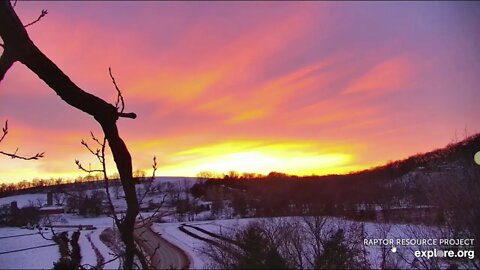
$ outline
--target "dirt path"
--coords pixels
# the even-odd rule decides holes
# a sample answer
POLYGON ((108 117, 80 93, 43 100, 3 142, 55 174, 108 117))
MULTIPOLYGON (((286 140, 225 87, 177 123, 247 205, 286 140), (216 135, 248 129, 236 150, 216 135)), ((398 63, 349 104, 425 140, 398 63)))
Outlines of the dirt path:
POLYGON ((146 225, 144 226, 140 226, 134 230, 134 234, 137 242, 142 248, 152 259, 152 266, 156 269, 188 269, 190 263, 187 256, 184 251, 167 241, 157 234, 150 229, 150 225, 146 225))

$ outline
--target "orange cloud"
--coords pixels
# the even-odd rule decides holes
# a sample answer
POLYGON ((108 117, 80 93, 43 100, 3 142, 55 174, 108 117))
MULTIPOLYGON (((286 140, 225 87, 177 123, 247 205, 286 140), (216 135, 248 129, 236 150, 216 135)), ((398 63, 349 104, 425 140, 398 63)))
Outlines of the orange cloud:
POLYGON ((314 92, 318 93, 329 86, 329 85, 345 76, 351 70, 347 69, 341 71, 328 69, 333 63, 346 56, 338 56, 315 62, 311 64, 292 71, 286 74, 275 77, 258 85, 252 86, 244 92, 240 90, 241 97, 232 95, 225 96, 217 98, 197 106, 197 110, 214 114, 223 114, 229 116, 225 123, 237 123, 270 117, 278 111, 280 106, 291 101, 296 98, 306 96, 314 92))
POLYGON ((210 87, 212 87, 223 75, 223 70, 209 70, 197 72, 179 71, 166 69, 160 71, 155 75, 143 81, 137 81, 127 87, 130 89, 134 89, 136 95, 148 93, 153 93, 155 99, 163 99, 167 102, 176 103, 183 103, 195 99, 210 87))

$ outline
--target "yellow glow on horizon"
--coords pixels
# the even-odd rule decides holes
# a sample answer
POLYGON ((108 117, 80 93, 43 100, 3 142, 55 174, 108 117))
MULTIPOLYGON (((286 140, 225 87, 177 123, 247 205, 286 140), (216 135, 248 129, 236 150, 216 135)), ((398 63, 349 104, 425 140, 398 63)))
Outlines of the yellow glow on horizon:
MULTIPOLYGON (((181 150, 162 148, 166 151, 161 155, 157 155, 158 168, 156 176, 178 176, 193 177, 202 171, 210 171, 221 174, 233 171, 240 173, 254 173, 267 174, 273 171, 301 176, 310 175, 342 174, 366 168, 359 164, 354 164, 355 156, 357 146, 343 144, 338 142, 292 141, 273 142, 266 140, 234 140, 185 148, 181 150)), ((74 179, 80 176, 88 176, 84 172, 77 170, 75 166, 62 170, 54 164, 49 167, 42 166, 32 163, 32 167, 23 167, 16 170, 18 174, 8 179, 3 178, 4 182, 15 182, 37 178, 45 179, 61 177, 65 179, 74 179)), ((166 146, 167 141, 157 140, 149 142, 145 141, 131 149, 132 153, 141 152, 147 148, 155 148, 160 145, 166 146)), ((138 156, 134 165, 134 170, 139 169, 145 171, 147 175, 151 175, 150 157, 140 162, 138 156)), ((86 154, 80 157, 84 166, 88 166, 91 162, 92 169, 98 169, 98 165, 95 160, 91 160, 86 154)), ((107 164, 109 176, 117 172, 114 162, 109 158, 107 164)))
POLYGON ((172 155, 169 159, 171 161, 170 165, 164 166, 159 168, 159 175, 175 175, 194 176, 201 171, 211 171, 219 173, 225 173, 232 170, 239 172, 252 172, 266 174, 272 171, 284 172, 289 174, 304 175, 318 174, 317 175, 336 173, 345 173, 350 171, 355 168, 350 164, 354 157, 350 154, 337 151, 320 153, 316 145, 308 142, 293 142, 270 144, 265 144, 260 141, 235 141, 189 149, 172 155))

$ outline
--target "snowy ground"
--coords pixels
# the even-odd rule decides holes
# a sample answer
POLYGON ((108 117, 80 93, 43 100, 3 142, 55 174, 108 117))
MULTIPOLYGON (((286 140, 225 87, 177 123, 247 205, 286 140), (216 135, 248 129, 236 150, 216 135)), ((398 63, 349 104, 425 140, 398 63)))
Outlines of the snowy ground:
MULTIPOLYGON (((244 219, 232 219, 186 222, 157 223, 152 226, 153 230, 158 233, 165 239, 176 245, 187 253, 191 262, 191 269, 207 269, 207 260, 201 251, 204 242, 188 235, 177 228, 183 224, 193 225, 214 233, 227 232, 246 225, 252 221, 269 220, 269 218, 246 218, 244 219)), ((56 224, 81 225, 93 225, 98 228, 93 231, 81 231, 80 244, 82 256, 82 264, 96 265, 97 258, 91 244, 85 236, 89 235, 93 243, 103 256, 105 262, 113 259, 110 249, 102 243, 98 236, 105 228, 112 227, 112 219, 107 217, 87 218, 69 214, 65 214, 58 218, 56 224)), ((58 261, 58 246, 52 246, 0 255, 0 269, 51 269, 54 261, 58 261)), ((10 228, 0 228, 0 253, 19 249, 51 244, 52 241, 45 240, 37 234, 6 238, 8 236, 29 234, 37 232, 28 229, 10 228)), ((406 238, 405 232, 412 226, 397 224, 392 226, 388 238, 406 238)), ((369 254, 369 260, 374 268, 379 256, 379 247, 367 247, 369 254)), ((375 238, 379 225, 372 223, 364 223, 368 238, 375 238)), ((356 222, 335 218, 329 218, 330 222, 341 224, 350 224, 356 222)), ((210 236, 188 227, 184 228, 203 238, 210 238, 210 236)), ((104 269, 118 269, 118 259, 106 265, 104 269)), ((290 219, 296 217, 287 217, 283 219, 290 219)), ((52 236, 47 231, 46 236, 52 236)), ((62 231, 58 228, 57 232, 62 231)))
POLYGON ((36 193, 32 194, 29 194, 17 195, 6 197, 0 198, 0 205, 9 204, 14 201, 17 201, 17 206, 20 208, 27 206, 33 205, 35 206, 39 206, 39 204, 43 204, 46 202, 47 196, 45 193, 36 193))
MULTIPOLYGON (((166 239, 179 247, 187 253, 193 263, 192 269, 207 269, 207 258, 202 254, 201 250, 205 242, 201 240, 192 237, 177 229, 183 224, 193 225, 214 233, 218 233, 233 230, 246 225, 251 222, 269 218, 247 218, 243 219, 235 219, 215 220, 195 222, 160 223, 152 225, 152 229, 166 239)), ((408 225, 396 224, 392 226, 387 238, 399 239, 400 238, 409 238, 405 233, 412 228, 419 228, 422 226, 414 226, 408 225)), ((380 246, 366 246, 369 253, 369 260, 374 268, 378 262, 380 254, 380 246)), ((371 223, 364 223, 367 238, 376 238, 379 224, 371 223)), ((337 218, 328 218, 335 223, 347 225, 355 222, 337 218)), ((184 228, 203 238, 211 238, 210 236, 193 229, 186 227, 184 228)), ((293 217, 286 217, 287 219, 293 217)))
MULTIPOLYGON (((176 245, 186 252, 190 259, 192 269, 203 269, 207 267, 207 260, 201 251, 204 242, 188 235, 178 229, 183 223, 194 225, 214 233, 219 233, 235 229, 246 225, 251 222, 270 218, 221 219, 189 222, 175 222, 181 219, 175 214, 162 218, 169 223, 154 224, 152 228, 155 232, 160 233, 162 237, 176 245)), ((80 242, 82 257, 82 264, 96 265, 97 259, 91 243, 87 238, 87 233, 95 247, 99 250, 105 262, 114 258, 109 248, 103 244, 99 238, 100 233, 105 229, 114 226, 112 219, 107 217, 87 218, 70 214, 61 214, 52 219, 59 225, 92 225, 98 228, 93 231, 82 231, 80 242)), ((54 261, 58 260, 58 246, 51 246, 30 250, 22 251, 0 255, 0 269, 15 269, 38 268, 51 269, 54 261)), ((27 229, 11 228, 0 228, 0 253, 25 248, 54 243, 43 239, 38 234, 8 238, 1 238, 6 236, 26 234, 36 232, 27 229)), ((37 205, 46 202, 46 193, 37 193, 12 196, 0 199, 0 205, 9 204, 16 200, 19 207, 27 206, 32 204, 37 205)), ((171 183, 180 189, 186 190, 198 180, 194 178, 155 178, 153 186, 163 183, 171 183)), ((409 238, 405 233, 413 227, 422 227, 396 224, 392 227, 386 238, 409 238)), ((377 265, 380 250, 378 246, 368 246, 369 258, 373 268, 377 265)), ((368 238, 374 238, 378 237, 379 224, 369 223, 364 223, 366 233, 368 238)), ((120 209, 125 208, 125 202, 123 198, 116 199, 115 192, 111 188, 110 191, 116 208, 120 209)), ((338 218, 327 218, 332 223, 346 225, 359 222, 349 221, 338 218)), ((203 238, 210 238, 210 236, 191 228, 184 228, 203 238)), ((207 211, 196 216, 197 220, 211 218, 211 213, 207 211)), ((115 260, 104 266, 107 269, 118 268, 119 261, 115 260)), ((163 197, 155 193, 151 198, 147 196, 146 200, 163 197)), ((165 212, 173 213, 174 209, 165 208, 165 212)), ((141 213, 145 218, 152 213, 141 213)), ((142 189, 145 185, 137 185, 137 189, 142 189)), ((291 219, 295 217, 286 217, 291 219)))
POLYGON ((178 227, 183 223, 162 223, 160 224, 155 224, 151 227, 153 231, 160 234, 163 238, 177 246, 185 252, 189 258, 190 262, 190 269, 205 269, 205 260, 200 253, 200 249, 204 242, 189 236, 178 230, 178 227))
MULTIPOLYGON (((192 222, 157 223, 152 226, 152 230, 161 235, 165 239, 176 245, 188 254, 191 264, 191 269, 208 269, 206 264, 207 260, 201 251, 202 247, 206 243, 201 240, 192 237, 180 231, 178 227, 184 224, 194 225, 211 232, 218 233, 224 230, 231 230, 239 226, 242 226, 259 219, 251 218, 247 218, 243 219, 237 219, 215 220, 192 222)), ((207 235, 195 230, 194 233, 199 236, 206 238, 212 238, 207 235)))
MULTIPOLYGON (((53 266, 53 262, 58 260, 58 250, 57 246, 47 247, 0 255, 0 269, 51 269, 53 266)), ((39 234, 32 235, 9 238, 0 238, 0 253, 20 249, 51 244, 54 242, 43 239, 39 234)), ((22 235, 35 232, 27 229, 11 228, 0 228, 0 237, 4 237, 16 235, 22 235)), ((51 236, 51 233, 47 233, 46 236, 51 236)))
MULTIPOLYGON (((112 219, 108 217, 88 218, 70 214, 62 214, 60 215, 53 215, 51 219, 55 225, 92 225, 98 228, 93 231, 81 231, 81 236, 79 240, 82 256, 82 264, 96 265, 97 259, 91 244, 85 235, 89 234, 91 240, 104 258, 105 262, 114 258, 110 250, 98 237, 104 229, 114 226, 112 219)), ((52 246, 4 254, 0 254, 0 269, 51 269, 53 266, 53 262, 58 260, 59 256, 58 247, 55 245, 52 246)), ((8 236, 30 234, 37 232, 32 230, 16 228, 0 227, 0 253, 10 251, 44 245, 53 244, 53 241, 46 240, 37 234, 8 238, 1 238, 8 236)), ((16 201, 19 208, 32 205, 38 207, 43 205, 47 202, 47 197, 46 193, 35 193, 31 194, 24 194, 0 198, 0 205, 10 205, 11 202, 16 201)), ((195 178, 173 177, 158 177, 154 179, 152 186, 171 184, 178 190, 187 190, 198 180, 195 178)), ((123 192, 120 188, 119 197, 120 198, 116 199, 115 188, 111 186, 110 191, 115 208, 120 211, 125 210, 126 204, 123 196, 123 192)), ((105 269, 117 269, 119 261, 115 260, 105 265, 105 269)), ((145 198, 144 202, 152 201, 157 202, 162 196, 155 194, 145 198)), ((140 184, 136 187, 140 195, 145 188, 145 185, 140 184)), ((152 213, 143 213, 143 216, 148 217, 152 213)), ((60 232, 67 229, 57 229, 56 232, 60 232)), ((171 216, 164 219, 171 220, 171 216)), ((105 191, 101 187, 99 190, 105 191)), ((51 237, 51 233, 46 234, 51 237)), ((171 209, 165 209, 166 212, 171 209)), ((87 193, 94 191, 90 190, 87 193)))
MULTIPOLYGON (((106 246, 103 243, 99 238, 100 233, 106 228, 112 226, 112 219, 107 217, 91 218, 83 218, 71 215, 62 215, 69 225, 85 225, 89 224, 94 225, 98 229, 91 231, 82 230, 79 242, 81 250, 82 259, 81 264, 97 265, 97 258, 91 244, 86 237, 88 233, 93 243, 100 252, 106 261, 113 259, 110 249, 106 246)), ((58 245, 51 246, 5 254, 0 254, 0 269, 52 269, 53 263, 59 259, 58 245)), ((54 244, 54 242, 42 238, 39 234, 25 235, 38 232, 35 230, 5 227, 0 229, 0 253, 4 252, 50 244, 54 244), (16 237, 4 238, 9 236, 24 235, 16 237)), ((105 269, 114 269, 118 268, 118 259, 105 265, 105 269)), ((45 237, 51 237, 52 233, 45 230, 45 237)), ((57 229, 56 232, 66 231, 66 229, 57 229)), ((69 233, 73 232, 73 229, 68 229, 69 233)), ((64 222, 58 224, 64 225, 64 222)))
MULTIPOLYGON (((197 178, 181 177, 156 177, 153 181, 151 188, 159 187, 159 186, 163 187, 163 192, 165 192, 165 189, 169 184, 178 190, 187 191, 199 180, 197 178)), ((126 202, 124 198, 124 194, 122 189, 118 190, 118 188, 111 186, 109 190, 112 200, 112 202, 116 209, 122 211, 126 210, 126 202), (120 195, 118 199, 116 195, 120 195)), ((144 197, 143 202, 144 204, 148 204, 149 201, 157 203, 161 203, 164 193, 156 193, 152 195, 153 196, 148 195, 144 197)), ((139 198, 143 196, 145 189, 148 185, 140 184, 136 186, 137 193, 139 198)), ((183 198, 186 194, 180 191, 180 196, 183 198)), ((102 188, 98 190, 106 191, 102 188)))

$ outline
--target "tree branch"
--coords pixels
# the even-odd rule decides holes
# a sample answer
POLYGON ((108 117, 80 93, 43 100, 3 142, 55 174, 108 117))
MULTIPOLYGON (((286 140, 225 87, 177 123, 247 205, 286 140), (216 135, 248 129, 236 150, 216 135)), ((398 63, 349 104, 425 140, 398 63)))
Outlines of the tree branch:
POLYGON ((118 115, 120 117, 134 119, 136 119, 137 115, 134 113, 133 112, 129 113, 123 113, 119 112, 118 115))
POLYGON ((0 154, 11 157, 13 159, 31 160, 37 160, 43 157, 44 157, 44 152, 35 154, 35 155, 29 157, 25 157, 23 156, 17 155, 18 147, 14 153, 10 153, 2 151, 0 151, 0 154))
POLYGON ((2 81, 6 73, 11 67, 14 64, 15 60, 11 55, 7 49, 6 50, 5 45, 2 44, 2 47, 5 49, 0 57, 0 82, 2 81))
MULTIPOLYGON (((83 90, 74 83, 71 80, 60 68, 38 49, 28 35, 28 34, 9 1, 0 1, 0 35, 5 45, 5 51, 11 50, 12 55, 12 59, 17 60, 26 66, 42 80, 63 100, 68 104, 92 116, 101 126, 109 145, 119 172, 127 203, 127 209, 125 217, 119 229, 121 236, 126 248, 125 268, 133 268, 135 252, 135 245, 133 233, 136 217, 139 212, 139 207, 132 172, 132 163, 131 156, 123 140, 119 135, 116 123, 119 117, 135 118, 136 114, 132 113, 127 114, 119 113, 116 107, 108 103, 102 99, 83 90)), ((0 80, 3 80, 3 76, 0 72, 0 80)), ((9 68, 2 68, 6 71, 9 68)), ((6 63, 14 63, 10 61, 6 63)))
POLYGON ((78 169, 79 169, 87 173, 102 172, 104 171, 100 169, 88 169, 84 168, 79 160, 75 160, 75 164, 77 165, 78 169))
POLYGON ((105 139, 104 137, 103 143, 98 140, 95 136, 91 130, 90 132, 92 140, 94 140, 99 146, 104 147, 105 145, 105 139))
POLYGON ((118 112, 114 106, 95 96, 82 90, 46 56, 36 47, 29 37, 20 20, 9 3, 5 1, 0 1, 0 35, 4 42, 6 49, 11 51, 12 57, 25 65, 31 70, 64 100, 68 104, 92 116, 101 124, 104 122, 115 122, 118 118, 118 112))
POLYGON ((0 143, 2 142, 8 133, 8 120, 5 121, 5 125, 2 129, 2 133, 3 133, 1 137, 0 138, 0 143))
POLYGON ((106 143, 106 138, 104 137, 102 142, 94 135, 92 131, 90 131, 91 136, 92 140, 96 142, 101 148, 94 151, 93 151, 83 139, 80 143, 85 146, 90 153, 96 156, 100 163, 103 169, 97 170, 86 170, 81 164, 79 160, 74 160, 80 170, 88 173, 95 172, 99 172, 103 173, 104 181, 105 188, 108 201, 108 206, 114 220, 115 224, 119 227, 121 226, 121 221, 118 217, 111 199, 109 188, 109 179, 107 173, 106 164, 105 151, 106 143))
MULTIPOLYGON (((0 154, 11 157, 13 159, 32 160, 36 160, 43 157, 45 152, 40 153, 36 153, 35 155, 28 157, 17 155, 19 148, 17 148, 14 153, 7 153, 9 152, 0 151, 0 154)), ((4 127, 2 129, 2 134, 0 137, 0 143, 3 141, 8 133, 8 119, 5 123, 4 127)))
POLYGON ((115 105, 115 106, 119 112, 119 113, 123 113, 124 111, 124 99, 118 86, 113 75, 112 74, 111 67, 109 67, 109 74, 113 84, 114 84, 115 88, 117 92, 117 99, 115 105))
POLYGON ((145 199, 146 195, 151 191, 152 184, 155 178, 156 170, 157 172, 157 167, 156 156, 153 157, 153 162, 152 166, 153 170, 152 175, 150 179, 150 183, 148 187, 148 188, 145 189, 144 193, 140 199, 139 200, 139 204, 142 204, 144 199, 145 199))
POLYGON ((30 23, 29 23, 23 26, 25 27, 25 28, 34 24, 38 22, 45 16, 49 13, 48 12, 47 10, 42 10, 42 11, 38 18, 30 23))

